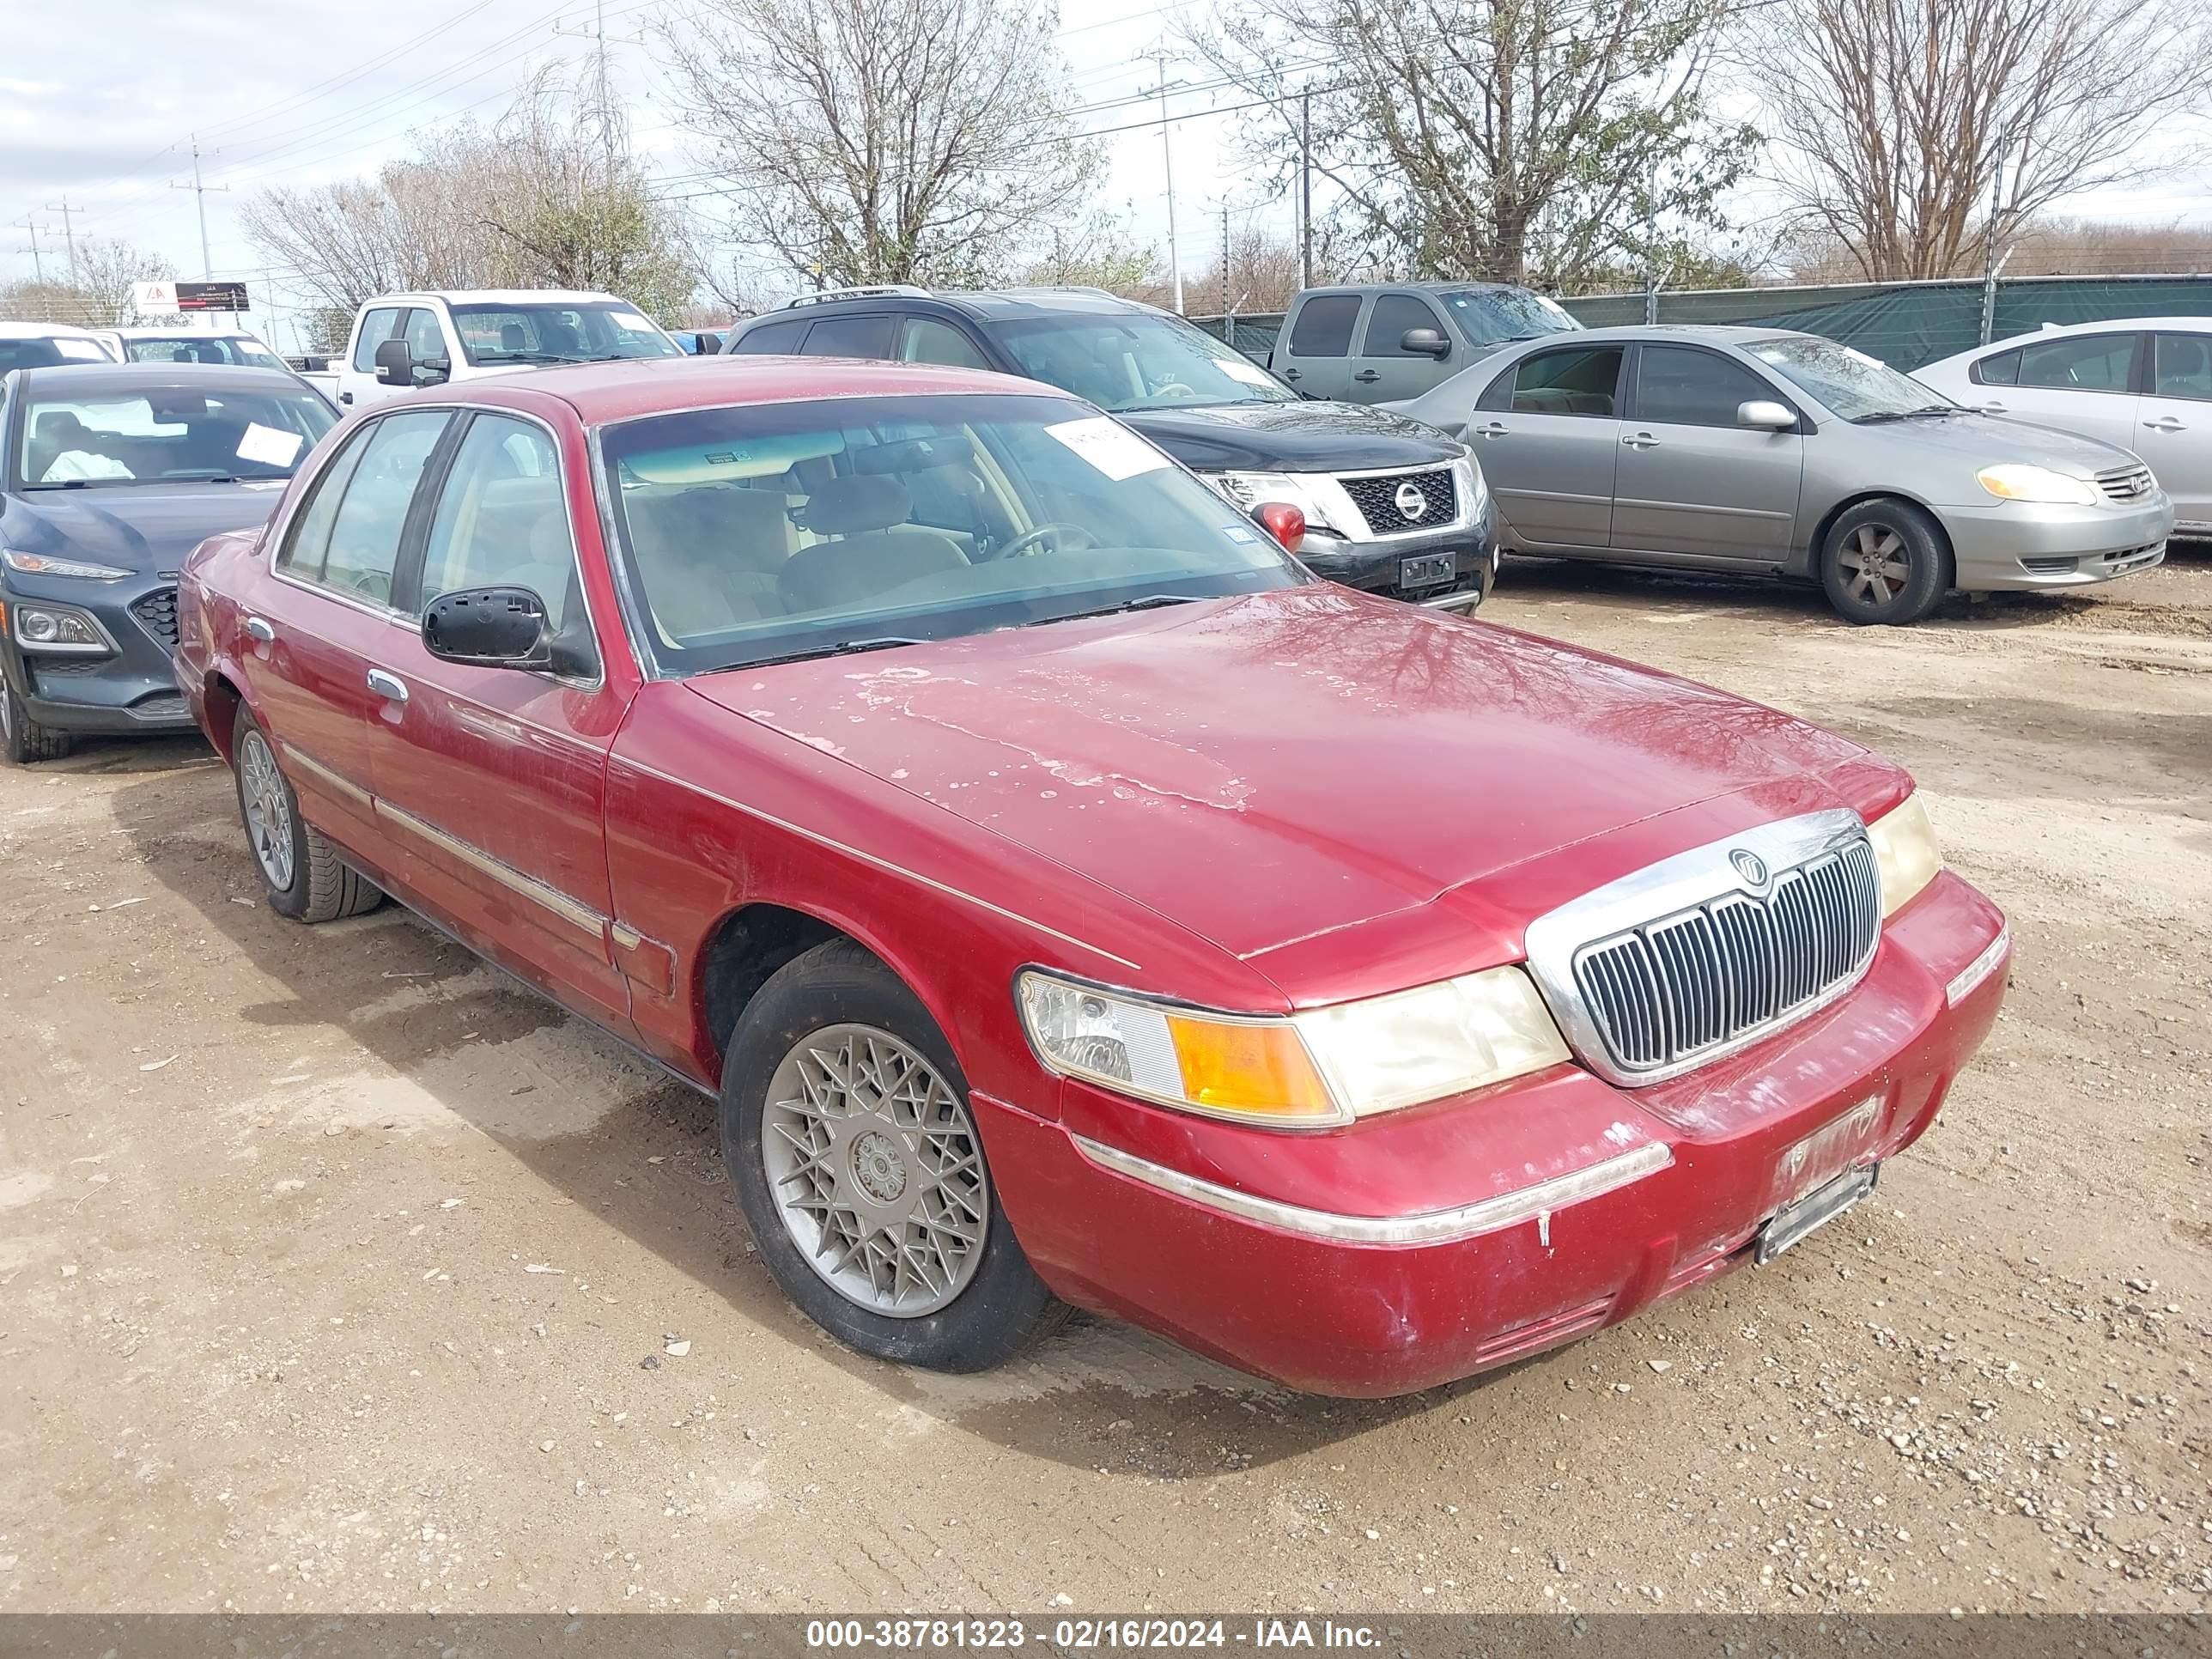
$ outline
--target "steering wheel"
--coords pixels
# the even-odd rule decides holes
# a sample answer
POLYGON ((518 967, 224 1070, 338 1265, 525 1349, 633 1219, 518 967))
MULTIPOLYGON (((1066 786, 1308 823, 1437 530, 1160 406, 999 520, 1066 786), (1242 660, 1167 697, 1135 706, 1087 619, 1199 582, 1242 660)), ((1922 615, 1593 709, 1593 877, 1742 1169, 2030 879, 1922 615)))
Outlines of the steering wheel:
POLYGON ((1000 549, 996 556, 1000 559, 1029 556, 1040 550, 1048 539, 1057 541, 1063 536, 1072 535, 1082 537, 1082 547, 1096 547, 1100 544, 1096 536, 1085 526, 1070 523, 1048 522, 1019 535, 1000 549))
POLYGON ((1160 384, 1153 389, 1153 396, 1179 396, 1195 398, 1199 396, 1194 388, 1186 383, 1176 380, 1160 384))

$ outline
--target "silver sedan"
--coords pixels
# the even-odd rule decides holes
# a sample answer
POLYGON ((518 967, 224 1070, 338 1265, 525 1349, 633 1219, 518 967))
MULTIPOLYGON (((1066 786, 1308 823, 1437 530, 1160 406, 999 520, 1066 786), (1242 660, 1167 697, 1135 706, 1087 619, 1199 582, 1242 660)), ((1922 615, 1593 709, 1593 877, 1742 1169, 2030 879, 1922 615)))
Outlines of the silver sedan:
POLYGON ((2107 443, 1974 412, 1853 349, 1810 335, 1766 328, 1599 329, 1514 345, 1488 356, 1418 398, 1388 405, 1469 441, 1499 506, 1504 548, 1539 556, 1818 580, 1839 614, 1854 623, 1911 623, 1950 592, 2059 588, 2103 581, 2158 564, 2174 520, 2172 504, 2138 456, 2107 443))

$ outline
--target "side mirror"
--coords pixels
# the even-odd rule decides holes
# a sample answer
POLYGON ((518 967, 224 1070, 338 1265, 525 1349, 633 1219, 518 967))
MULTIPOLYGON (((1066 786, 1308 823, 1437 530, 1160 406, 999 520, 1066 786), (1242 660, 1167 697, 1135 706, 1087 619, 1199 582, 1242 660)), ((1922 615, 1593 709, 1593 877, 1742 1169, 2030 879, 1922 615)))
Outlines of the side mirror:
POLYGON ((1250 516, 1285 552, 1295 555, 1300 551, 1307 528, 1305 516, 1299 507, 1278 501, 1268 501, 1255 506, 1250 516))
POLYGON ((1798 417, 1790 407, 1778 401, 1759 399, 1745 401, 1739 404, 1735 422, 1741 427, 1772 431, 1792 429, 1798 424, 1798 417))
POLYGON ((1416 328, 1406 331, 1401 337, 1400 343, 1401 350, 1410 353, 1426 355, 1440 359, 1449 356, 1451 347, 1446 337, 1434 329, 1416 328))
POLYGON ((413 365, 408 343, 404 338, 383 340, 375 346, 374 357, 379 384, 404 387, 413 385, 413 365))
POLYGON ((456 590, 436 597, 425 610, 422 632, 426 651, 441 660, 471 665, 538 670, 552 669, 555 653, 544 600, 532 590, 519 586, 494 586, 456 590))

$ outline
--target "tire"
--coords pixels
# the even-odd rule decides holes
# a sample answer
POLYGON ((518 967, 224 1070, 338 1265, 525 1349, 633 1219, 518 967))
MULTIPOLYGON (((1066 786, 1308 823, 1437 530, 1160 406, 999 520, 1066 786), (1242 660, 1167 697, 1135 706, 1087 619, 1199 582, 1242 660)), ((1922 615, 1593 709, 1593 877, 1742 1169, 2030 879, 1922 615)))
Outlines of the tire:
POLYGON ((967 1085, 947 1041, 918 1000, 883 963, 854 943, 842 939, 818 946, 780 968, 750 1001, 732 1035, 724 1067, 719 1119, 725 1164, 763 1258, 786 1295, 823 1329, 861 1352, 896 1363, 954 1373, 988 1370, 1057 1328, 1069 1310, 1052 1297, 1025 1257, 999 1203, 969 1110, 967 1085), (868 1066, 860 1102, 843 1084, 868 1066), (887 1075, 896 1080, 888 1103, 880 1085, 887 1075), (895 1258, 884 1248, 895 1239, 906 1247, 895 1258))
POLYGON ((69 734, 33 721, 14 688, 0 677, 0 744, 9 763, 21 765, 62 758, 71 753, 72 743, 69 734))
POLYGON ((301 817, 295 793, 276 763, 274 747, 250 714, 241 708, 236 716, 234 733, 234 781, 247 841, 270 906, 281 915, 313 925, 364 913, 383 902, 383 891, 343 861, 334 847, 301 817))
POLYGON ((1908 624, 1920 620, 1942 599, 1952 583, 1952 557, 1941 526, 1924 510, 1901 500, 1886 498, 1859 503, 1838 515, 1824 538, 1820 555, 1820 576, 1829 603, 1844 619, 1856 624, 1908 624))

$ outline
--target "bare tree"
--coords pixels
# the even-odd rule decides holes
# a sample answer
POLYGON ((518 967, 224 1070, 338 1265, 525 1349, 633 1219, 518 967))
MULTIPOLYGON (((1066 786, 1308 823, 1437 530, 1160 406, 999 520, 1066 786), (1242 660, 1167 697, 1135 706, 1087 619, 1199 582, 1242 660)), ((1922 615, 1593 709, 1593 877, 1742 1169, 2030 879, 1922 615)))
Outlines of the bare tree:
POLYGON ((2022 224, 2066 195, 2145 176, 2168 163, 2145 147, 2163 119, 2202 107, 2212 83, 2212 34, 2205 0, 1782 0, 1760 13, 1747 38, 1753 75, 1780 156, 1780 181, 1808 229, 1843 250, 1862 277, 1877 280, 1934 278, 1979 271, 1990 241, 2001 246, 2022 224))
POLYGON ((171 280, 176 273, 168 261, 120 240, 88 237, 78 240, 66 276, 43 282, 24 282, 0 287, 0 314, 78 326, 112 327, 134 317, 131 290, 136 282, 171 280))
POLYGON ((1078 220, 1052 225, 1043 232, 1035 256, 1018 270, 1018 281, 1035 286, 1097 286, 1127 298, 1163 304, 1168 294, 1168 280, 1158 247, 1140 240, 1126 215, 1102 210, 1078 220))
POLYGON ((1315 167, 1342 195, 1338 210, 1358 220, 1366 247, 1345 263, 1372 263, 1418 276, 1477 276, 1572 286, 1584 270, 1646 253, 1672 235, 1719 228, 1719 198, 1741 175, 1757 133, 1714 118, 1705 88, 1723 25, 1743 0, 1251 0, 1189 38, 1207 64, 1266 104, 1243 135, 1249 155, 1287 186, 1299 162, 1301 125, 1310 131, 1315 167))
POLYGON ((1054 43, 1055 12, 1036 0, 702 0, 664 27, 683 123, 702 144, 702 161, 726 179, 736 236, 801 278, 830 283, 971 280, 1004 270, 1042 230, 1084 204, 1102 166, 1097 145, 1078 137, 1065 115, 1066 65, 1054 43))

